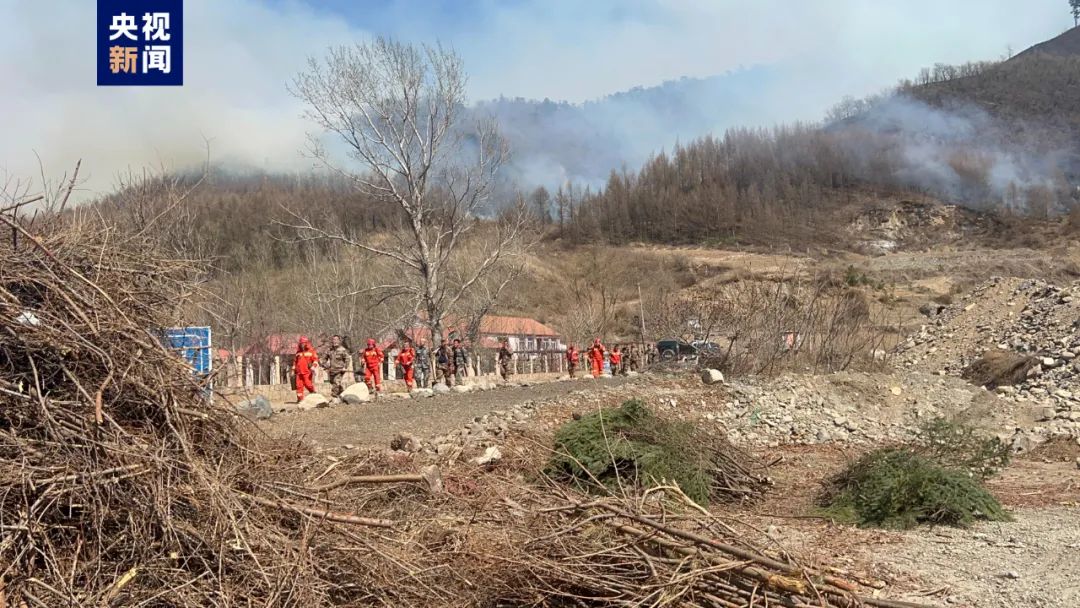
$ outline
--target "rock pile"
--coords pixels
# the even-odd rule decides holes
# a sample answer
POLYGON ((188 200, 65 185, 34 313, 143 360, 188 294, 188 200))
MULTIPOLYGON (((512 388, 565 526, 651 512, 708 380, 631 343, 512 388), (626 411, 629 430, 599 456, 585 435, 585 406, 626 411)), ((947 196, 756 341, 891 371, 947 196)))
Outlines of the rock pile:
POLYGON ((1038 424, 1026 434, 1034 443, 1053 436, 1080 436, 1080 288, 1080 283, 1062 287, 1039 280, 994 278, 973 290, 961 300, 933 315, 932 322, 910 337, 898 350, 898 361, 908 368, 932 371, 941 375, 959 375, 974 361, 993 349, 1012 352, 1036 358, 1037 363, 1022 382, 994 388, 1002 398, 1025 405, 1038 424))
POLYGON ((814 444, 832 442, 871 444, 910 439, 924 423, 943 416, 952 416, 968 410, 979 410, 981 419, 993 422, 995 428, 1012 428, 1017 422, 992 395, 958 379, 921 373, 894 375, 843 373, 825 376, 787 375, 775 379, 753 378, 731 380, 724 402, 710 405, 703 401, 698 408, 700 418, 723 427, 734 442, 773 446, 784 443, 814 444))

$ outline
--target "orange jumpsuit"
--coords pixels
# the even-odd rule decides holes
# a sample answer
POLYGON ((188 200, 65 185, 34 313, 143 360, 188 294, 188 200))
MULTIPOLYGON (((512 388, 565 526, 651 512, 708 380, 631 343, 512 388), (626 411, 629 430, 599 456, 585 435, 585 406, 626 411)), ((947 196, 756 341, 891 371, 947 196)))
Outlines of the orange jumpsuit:
POLYGON ((295 376, 295 385, 298 403, 304 398, 305 389, 311 393, 316 393, 313 381, 313 368, 317 366, 318 362, 318 356, 315 350, 309 345, 299 347, 295 355, 293 369, 295 376))
POLYGON ((365 366, 364 375, 364 380, 370 389, 376 391, 381 391, 381 365, 384 359, 384 353, 377 347, 370 347, 361 352, 361 356, 365 366))
POLYGON ((414 373, 414 364, 416 359, 416 355, 415 351, 412 347, 408 347, 400 352, 396 359, 396 363, 402 367, 406 384, 409 389, 415 388, 414 373))
POLYGON ((605 350, 602 344, 596 343, 589 349, 589 357, 591 365, 593 378, 597 378, 601 376, 603 368, 605 350))
POLYGON ((621 372, 620 368, 622 357, 622 353, 618 351, 612 351, 609 355, 610 366, 612 375, 617 375, 621 372))

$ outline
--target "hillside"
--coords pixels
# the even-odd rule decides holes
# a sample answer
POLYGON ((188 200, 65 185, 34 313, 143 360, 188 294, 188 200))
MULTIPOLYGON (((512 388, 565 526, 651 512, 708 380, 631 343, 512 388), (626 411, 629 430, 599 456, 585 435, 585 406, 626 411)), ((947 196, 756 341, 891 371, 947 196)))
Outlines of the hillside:
POLYGON ((1080 158, 1075 154, 1076 142, 1080 140, 1080 48, 1080 28, 1074 28, 1053 39, 1036 45, 1001 63, 990 64, 971 75, 955 77, 922 84, 906 83, 900 90, 905 94, 939 108, 976 107, 995 118, 1010 137, 1036 151, 1058 150, 1057 161, 1074 184, 1080 174, 1080 158))
POLYGON ((1080 57, 1080 27, 1075 27, 1054 38, 1035 45, 1018 54, 1011 58, 1010 62, 1021 61, 1039 55, 1046 55, 1062 57, 1080 57))

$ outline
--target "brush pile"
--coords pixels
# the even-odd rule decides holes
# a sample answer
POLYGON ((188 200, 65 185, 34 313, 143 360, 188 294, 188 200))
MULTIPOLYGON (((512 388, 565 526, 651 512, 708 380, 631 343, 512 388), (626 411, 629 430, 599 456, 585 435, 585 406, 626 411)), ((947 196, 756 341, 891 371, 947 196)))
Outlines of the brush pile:
MULTIPOLYGON (((153 605, 196 606, 239 604, 316 605, 325 599, 327 587, 304 559, 281 514, 292 510, 265 488, 267 458, 250 451, 248 434, 227 410, 212 406, 186 362, 162 346, 155 332, 174 323, 173 313, 194 283, 194 265, 157 255, 152 240, 120 233, 99 220, 64 213, 31 222, 12 213, 0 215, 7 236, 0 245, 0 565, 0 606, 153 605)), ((288 478, 287 468, 276 477, 288 478)))
POLYGON ((500 463, 495 471, 462 467, 440 479, 408 472, 409 465, 376 455, 329 461, 297 445, 271 445, 221 402, 212 403, 186 363, 161 344, 156 332, 175 323, 174 312, 191 288, 197 267, 159 254, 152 241, 76 215, 53 215, 35 223, 1 212, 0 223, 10 232, 0 249, 0 608, 40 608, 56 606, 494 606, 505 605, 570 606, 675 605, 721 607, 765 605, 816 606, 906 606, 857 596, 856 586, 757 547, 749 538, 698 506, 676 487, 634 489, 625 494, 596 498, 546 479, 534 463, 545 461, 547 452, 500 463))

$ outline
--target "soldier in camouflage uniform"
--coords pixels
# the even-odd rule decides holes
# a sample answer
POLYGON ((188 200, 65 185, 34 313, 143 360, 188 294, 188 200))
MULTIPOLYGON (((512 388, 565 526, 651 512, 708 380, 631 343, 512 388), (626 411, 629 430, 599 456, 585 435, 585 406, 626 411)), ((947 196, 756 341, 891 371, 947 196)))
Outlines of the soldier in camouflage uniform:
POLYGON ((349 367, 350 359, 349 351, 342 344, 341 336, 335 335, 331 339, 330 349, 324 357, 323 364, 328 373, 328 378, 331 385, 331 394, 333 398, 339 398, 344 388, 345 377, 349 367))
POLYGON ((509 381, 509 378, 512 373, 513 357, 513 352, 509 345, 509 341, 504 339, 498 352, 498 360, 500 375, 504 381, 509 381))
POLYGON ((415 373, 417 384, 420 388, 427 388, 431 379, 431 362, 429 352, 423 340, 418 340, 416 347, 415 373))
POLYGON ((444 341, 436 351, 436 364, 438 372, 438 380, 440 380, 448 387, 453 386, 454 375, 453 372, 453 356, 449 347, 444 341))
POLYGON ((468 374, 469 359, 467 350, 463 345, 460 339, 455 338, 451 349, 453 369, 454 376, 457 384, 460 385, 464 383, 464 379, 468 374))

